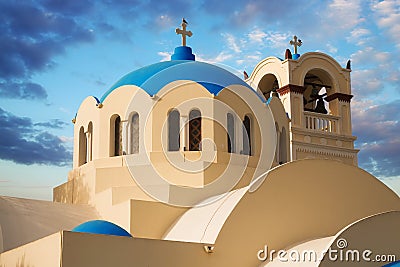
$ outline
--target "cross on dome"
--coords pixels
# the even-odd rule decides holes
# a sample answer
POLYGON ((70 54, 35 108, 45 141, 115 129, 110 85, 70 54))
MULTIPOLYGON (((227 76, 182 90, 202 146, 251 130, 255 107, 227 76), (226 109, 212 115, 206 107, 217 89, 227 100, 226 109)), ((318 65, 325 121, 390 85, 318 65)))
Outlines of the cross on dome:
POLYGON ((293 35, 293 40, 290 41, 290 45, 293 45, 294 47, 294 54, 297 54, 297 48, 301 46, 302 45, 302 41, 295 35, 294 37, 293 35))
POLYGON ((182 36, 182 46, 186 46, 186 38, 187 36, 190 37, 193 35, 191 31, 187 31, 186 28, 188 24, 186 20, 183 17, 182 21, 182 25, 181 23, 182 29, 178 28, 175 29, 176 34, 181 34, 182 36))

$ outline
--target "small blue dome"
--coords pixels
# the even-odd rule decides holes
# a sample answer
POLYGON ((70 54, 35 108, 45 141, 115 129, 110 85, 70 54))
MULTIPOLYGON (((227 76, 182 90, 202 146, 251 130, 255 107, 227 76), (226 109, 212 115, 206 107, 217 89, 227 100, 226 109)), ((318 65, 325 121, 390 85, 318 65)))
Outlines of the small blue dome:
MULTIPOLYGON (((224 88, 231 85, 243 85, 255 93, 257 92, 241 79, 232 73, 224 69, 208 63, 191 60, 173 60, 156 63, 136 70, 124 76, 105 93, 100 100, 102 103, 110 93, 117 88, 124 85, 136 85, 146 91, 149 95, 153 96, 166 85, 174 81, 181 80, 187 80, 194 81, 202 85, 212 94, 216 95, 224 88)), ((261 100, 263 98, 259 96, 261 100)))
POLYGON ((101 220, 92 220, 79 225, 72 229, 72 232, 79 232, 83 233, 100 234, 108 235, 121 236, 125 236, 132 237, 131 234, 126 231, 126 230, 115 224, 107 221, 101 220))
POLYGON ((180 47, 176 47, 174 51, 174 54, 171 55, 171 60, 195 60, 195 55, 192 54, 192 50, 190 47, 186 46, 178 46, 180 47))

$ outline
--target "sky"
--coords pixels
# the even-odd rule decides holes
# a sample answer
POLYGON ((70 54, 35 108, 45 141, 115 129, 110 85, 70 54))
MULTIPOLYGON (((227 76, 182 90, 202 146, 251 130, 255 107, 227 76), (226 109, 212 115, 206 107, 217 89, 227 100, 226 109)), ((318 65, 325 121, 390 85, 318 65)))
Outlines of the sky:
POLYGON ((18 1, 0 0, 0 195, 51 200, 53 187, 66 181, 68 172, 72 167, 73 125, 71 121, 83 100, 90 95, 100 97, 122 76, 138 68, 161 61, 168 60, 174 48, 181 44, 181 38, 175 34, 175 28, 179 27, 183 16, 189 23, 188 28, 194 35, 187 40, 197 59, 220 65, 239 73, 245 71, 250 74, 257 63, 268 56, 283 57, 293 35, 297 35, 303 42, 298 53, 318 51, 329 54, 344 67, 349 58, 352 62, 352 110, 353 134, 358 137, 355 147, 359 149, 359 166, 377 177, 400 195, 400 63, 400 0, 370 1, 353 0, 349 1, 339 0, 326 1, 306 0, 291 1, 287 0, 238 0, 222 1, 196 0, 145 1, 133 0, 107 1, 83 0, 76 1, 54 0, 30 0, 18 1))

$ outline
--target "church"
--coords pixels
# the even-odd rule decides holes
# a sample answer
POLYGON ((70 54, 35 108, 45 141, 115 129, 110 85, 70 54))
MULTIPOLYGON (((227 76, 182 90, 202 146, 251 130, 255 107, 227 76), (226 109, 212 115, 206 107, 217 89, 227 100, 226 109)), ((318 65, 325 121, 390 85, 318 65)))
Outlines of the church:
POLYGON ((0 197, 0 266, 80 267, 88 266, 222 266, 382 266, 400 260, 400 197, 375 177, 358 166, 351 121, 351 65, 342 66, 329 55, 319 52, 308 52, 300 55, 297 50, 302 43, 295 35, 291 43, 295 51, 286 50, 283 58, 269 56, 258 63, 251 74, 244 73, 243 79, 221 67, 198 61, 186 39, 192 35, 185 22, 175 31, 182 37, 182 45, 175 48, 170 60, 149 65, 126 74, 100 97, 90 96, 83 100, 73 120, 74 128, 73 167, 66 182, 53 189, 53 202, 4 197, 0 197))

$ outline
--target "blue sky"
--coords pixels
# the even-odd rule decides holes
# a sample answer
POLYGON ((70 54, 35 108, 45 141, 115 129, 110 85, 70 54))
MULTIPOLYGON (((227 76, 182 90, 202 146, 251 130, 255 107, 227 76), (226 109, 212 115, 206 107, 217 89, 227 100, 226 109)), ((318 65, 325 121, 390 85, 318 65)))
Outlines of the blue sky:
POLYGON ((73 128, 71 121, 83 99, 90 94, 99 97, 123 75, 137 68, 167 59, 173 50, 181 41, 174 31, 184 17, 189 21, 189 29, 195 34, 187 40, 199 60, 225 65, 237 72, 245 70, 250 74, 257 62, 268 56, 284 57, 285 48, 289 48, 288 43, 295 33, 304 41, 298 52, 320 51, 332 55, 343 67, 348 59, 352 60, 352 88, 354 96, 352 103, 353 132, 358 138, 356 146, 361 149, 359 156, 359 165, 379 178, 400 193, 400 115, 400 4, 400 0, 370 1, 344 0, 320 1, 311 0, 301 1, 278 0, 262 1, 237 0, 223 1, 185 1, 181 0, 161 1, 150 0, 94 1, 36 0, 14 1, 0 0, 0 194, 32 198, 51 199, 53 187, 66 181, 68 170, 71 169, 73 128))

